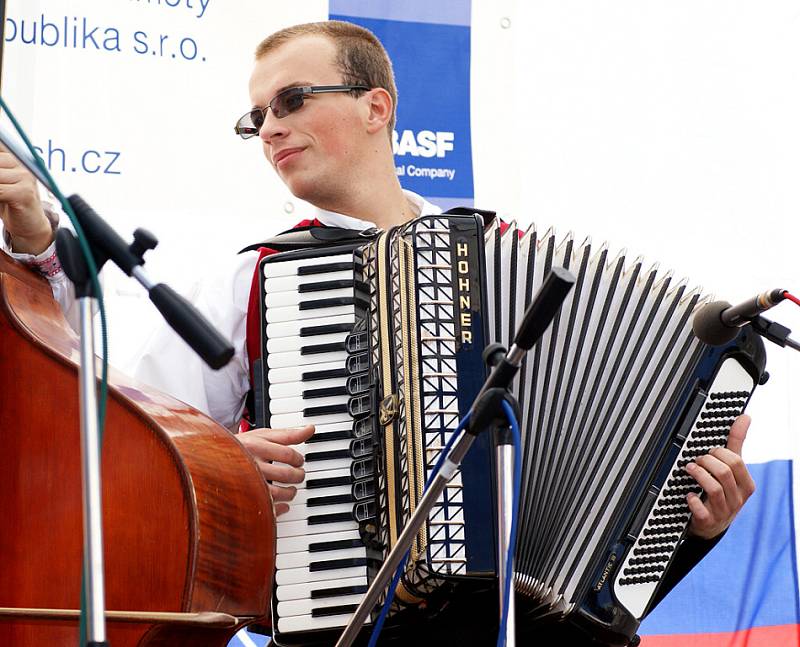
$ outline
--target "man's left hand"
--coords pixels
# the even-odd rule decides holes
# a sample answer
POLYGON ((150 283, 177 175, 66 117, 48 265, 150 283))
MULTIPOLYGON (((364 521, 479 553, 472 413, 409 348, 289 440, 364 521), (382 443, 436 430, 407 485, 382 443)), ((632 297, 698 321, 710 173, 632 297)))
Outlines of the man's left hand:
POLYGON ((688 529, 690 534, 705 539, 712 539, 727 529, 746 501, 755 492, 755 484, 741 456, 742 448, 751 421, 748 415, 741 415, 733 423, 728 438, 727 446, 716 448, 686 466, 686 471, 693 477, 706 493, 705 501, 695 494, 688 495, 688 505, 693 515, 688 529))

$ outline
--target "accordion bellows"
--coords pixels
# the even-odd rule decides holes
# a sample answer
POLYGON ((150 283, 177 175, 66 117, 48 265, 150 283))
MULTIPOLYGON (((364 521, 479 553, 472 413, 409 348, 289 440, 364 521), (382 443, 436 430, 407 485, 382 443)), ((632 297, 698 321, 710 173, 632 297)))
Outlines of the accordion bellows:
MULTIPOLYGON (((507 226, 494 222, 485 229, 479 216, 444 215, 419 218, 356 247, 281 254, 267 258, 262 267, 265 422, 270 427, 317 423, 317 436, 306 445, 307 491, 294 511, 278 519, 279 550, 274 612, 277 643, 323 641, 324 631, 344 626, 380 562, 412 514, 441 451, 484 382, 483 348, 493 341, 508 346, 527 306, 551 267, 565 267, 578 279, 552 326, 527 357, 512 387, 521 407, 523 482, 518 513, 515 585, 534 610, 525 620, 547 617, 570 621, 611 643, 626 644, 652 600, 689 523, 686 494, 699 490, 682 466, 725 441, 731 422, 743 409, 764 371, 764 350, 759 338, 744 332, 726 348, 708 348, 691 334, 691 316, 708 298, 684 282, 590 242, 507 226), (301 591, 280 584, 327 573, 301 591), (287 361, 298 369, 287 383, 284 366, 289 348, 301 350, 287 361), (275 335, 281 320, 296 322, 293 335, 275 335), (283 291, 304 304, 286 312, 283 291), (289 574, 300 563, 314 563, 316 570, 289 574), (287 407, 283 393, 305 394, 287 407), (310 604, 285 604, 305 595, 310 604), (316 512, 307 502, 315 497, 321 504, 316 512), (275 274, 294 277, 275 284, 275 274), (290 266, 312 268, 292 274, 290 266)), ((408 605, 425 599, 444 585, 456 590, 466 582, 493 578, 497 568, 494 453, 488 433, 480 436, 435 506, 413 545, 398 597, 408 605)))

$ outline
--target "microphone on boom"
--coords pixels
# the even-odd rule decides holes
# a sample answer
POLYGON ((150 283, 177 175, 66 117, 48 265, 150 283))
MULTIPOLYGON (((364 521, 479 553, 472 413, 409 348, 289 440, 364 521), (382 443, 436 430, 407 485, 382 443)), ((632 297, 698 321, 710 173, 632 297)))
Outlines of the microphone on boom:
POLYGON ((718 301, 710 303, 700 308, 695 315, 693 321, 693 331, 696 337, 708 345, 718 346, 728 343, 737 336, 739 328, 747 324, 767 310, 773 307, 786 298, 786 291, 782 289, 775 289, 761 293, 757 296, 735 306, 725 301, 718 301))

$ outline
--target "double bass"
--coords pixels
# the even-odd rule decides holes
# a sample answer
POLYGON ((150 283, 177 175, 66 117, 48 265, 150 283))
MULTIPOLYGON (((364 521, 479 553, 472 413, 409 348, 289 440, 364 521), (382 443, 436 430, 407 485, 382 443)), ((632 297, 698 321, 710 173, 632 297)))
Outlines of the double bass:
MULTIPOLYGON (((275 543, 274 509, 268 489, 255 464, 229 431, 185 404, 109 370, 109 387, 102 457, 104 546, 107 638, 110 647, 224 646, 241 627, 267 617, 271 592, 275 543)), ((82 556, 82 508, 78 384, 79 341, 63 317, 47 281, 0 252, 0 513, 0 646, 78 646, 82 556)))

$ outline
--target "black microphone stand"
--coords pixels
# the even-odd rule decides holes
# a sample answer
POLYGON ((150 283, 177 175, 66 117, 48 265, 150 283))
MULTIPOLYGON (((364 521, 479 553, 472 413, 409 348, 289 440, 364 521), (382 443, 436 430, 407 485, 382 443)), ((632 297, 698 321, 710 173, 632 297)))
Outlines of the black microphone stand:
MULTIPOLYGON (((508 354, 500 345, 489 345, 484 353, 484 359, 494 367, 472 406, 469 426, 453 446, 398 538, 336 644, 336 647, 350 647, 383 593, 446 485, 453 477, 478 434, 491 428, 496 430, 498 465, 498 563, 499 587, 502 616, 503 594, 508 580, 513 580, 513 560, 511 570, 506 573, 505 564, 512 522, 514 449, 508 423, 501 409, 501 401, 509 401, 517 416, 520 408, 509 391, 510 384, 517 373, 526 354, 548 328, 575 282, 575 278, 565 269, 553 268, 526 312, 508 354)), ((514 647, 513 595, 509 597, 508 622, 506 629, 505 646, 514 647)))

